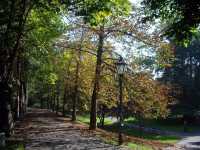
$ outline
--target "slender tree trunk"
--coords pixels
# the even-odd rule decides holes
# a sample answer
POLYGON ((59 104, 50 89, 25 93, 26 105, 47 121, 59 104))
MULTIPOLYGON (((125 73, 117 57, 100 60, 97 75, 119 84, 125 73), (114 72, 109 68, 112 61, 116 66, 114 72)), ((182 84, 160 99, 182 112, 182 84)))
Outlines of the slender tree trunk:
POLYGON ((25 113, 25 106, 26 108, 25 101, 25 84, 22 80, 21 83, 21 116, 24 117, 25 113))
POLYGON ((97 53, 97 58, 95 74, 94 82, 94 86, 92 96, 91 102, 90 119, 90 125, 89 129, 91 130, 95 130, 96 128, 96 121, 97 105, 97 101, 99 89, 99 83, 101 72, 102 57, 103 51, 104 34, 103 30, 100 34, 99 32, 99 41, 97 53))
MULTIPOLYGON (((23 35, 23 32, 27 16, 29 11, 26 11, 26 8, 29 8, 26 2, 28 1, 24 0, 17 2, 15 0, 11 0, 9 4, 10 6, 8 17, 8 22, 6 26, 6 30, 2 37, 1 36, 2 41, 0 43, 0 53, 1 51, 0 58, 0 132, 4 132, 8 135, 10 135, 13 125, 13 117, 11 111, 12 98, 11 97, 13 89, 11 91, 13 81, 14 68, 13 66, 17 56, 19 53, 19 47, 21 39, 23 35), (13 22, 17 25, 16 29, 13 29, 12 26, 13 22), (11 37, 11 33, 16 33, 16 36, 11 37), (20 10, 21 13, 15 13, 20 10), (14 44, 10 41, 15 41, 15 43, 14 44), (16 17, 16 14, 20 14, 18 15, 16 17)), ((19 85, 16 91, 18 92, 17 94, 19 97, 17 103, 20 103, 20 91, 19 85)), ((20 104, 18 110, 20 114, 20 104)))
POLYGON ((43 109, 43 98, 40 98, 40 109, 43 109))
POLYGON ((11 90, 8 83, 3 81, 1 81, 0 84, 0 132, 5 132, 8 137, 11 133, 13 125, 13 120, 11 112, 11 90))
POLYGON ((63 100, 63 104, 62 108, 63 110, 62 111, 64 117, 65 115, 65 107, 66 103, 67 89, 67 84, 65 84, 64 91, 63 100))
POLYGON ((46 108, 49 109, 49 103, 50 93, 49 95, 50 91, 48 86, 48 93, 46 101, 46 108))
POLYGON ((79 78, 80 70, 79 72, 80 68, 80 63, 81 57, 80 59, 81 55, 81 50, 79 50, 78 55, 77 63, 76 67, 76 71, 75 86, 74 93, 73 106, 72 117, 72 121, 76 121, 76 108, 77 102, 79 98, 79 78))
POLYGON ((25 89, 24 87, 25 97, 25 114, 27 112, 28 102, 29 98, 28 100, 28 84, 27 83, 23 83, 26 85, 24 85, 25 89))
POLYGON ((22 68, 21 59, 19 55, 17 58, 16 64, 17 62, 17 118, 18 120, 21 116, 22 118, 23 106, 23 91, 22 76, 22 68))
POLYGON ((52 90, 53 94, 53 97, 52 95, 53 101, 53 113, 55 111, 56 99, 55 87, 53 91, 52 90))
POLYGON ((75 86, 74 91, 73 106, 72 117, 72 121, 76 121, 76 110, 77 102, 79 98, 79 81, 80 67, 81 55, 82 45, 84 37, 83 31, 82 30, 81 39, 80 48, 79 48, 77 57, 76 62, 76 69, 75 86))
POLYGON ((102 122, 101 126, 104 127, 105 117, 105 105, 103 105, 102 108, 102 122))
POLYGON ((19 94, 20 96, 19 91, 18 89, 17 94, 17 99, 16 103, 17 107, 16 106, 17 109, 17 111, 16 114, 17 112, 16 117, 17 119, 20 118, 20 98, 19 94))
POLYGON ((50 96, 50 107, 53 112, 53 91, 51 86, 50 88, 50 94, 49 92, 50 96))
POLYGON ((59 95, 57 95, 56 102, 57 103, 56 106, 56 113, 60 112, 59 111, 59 95))

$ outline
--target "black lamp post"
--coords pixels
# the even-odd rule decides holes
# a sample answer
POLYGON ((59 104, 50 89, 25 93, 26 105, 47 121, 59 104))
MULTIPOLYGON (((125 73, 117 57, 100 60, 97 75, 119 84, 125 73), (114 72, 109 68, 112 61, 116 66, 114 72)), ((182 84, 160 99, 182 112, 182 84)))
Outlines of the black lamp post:
POLYGON ((120 146, 123 142, 122 132, 123 120, 123 116, 122 111, 123 99, 122 101, 123 97, 123 76, 127 69, 127 65, 122 57, 120 55, 120 57, 117 63, 116 62, 117 72, 119 76, 119 103, 118 107, 119 111, 118 110, 119 118, 119 135, 118 140, 120 146))

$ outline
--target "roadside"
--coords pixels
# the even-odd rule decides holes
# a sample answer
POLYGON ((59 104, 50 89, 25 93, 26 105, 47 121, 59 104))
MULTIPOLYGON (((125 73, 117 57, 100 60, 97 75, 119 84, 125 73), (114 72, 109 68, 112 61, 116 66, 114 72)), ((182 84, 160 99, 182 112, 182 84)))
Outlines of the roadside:
MULTIPOLYGON (((200 150, 200 132, 195 131, 185 132, 181 132, 180 130, 174 131, 162 130, 157 128, 147 127, 140 127, 139 125, 135 124, 129 124, 125 123, 123 131, 125 135, 129 135, 127 136, 135 138, 131 140, 129 144, 140 143, 146 144, 144 145, 149 145, 154 146, 158 144, 156 143, 169 144, 169 146, 156 146, 159 147, 164 147, 160 149, 173 150, 200 150), (142 139, 143 139, 143 141, 139 141, 142 139)), ((117 123, 115 118, 106 118, 105 121, 105 125, 104 130, 111 131, 117 133, 118 129, 117 128, 117 123)), ((78 119, 82 122, 87 124, 89 123, 89 119, 85 116, 79 116, 78 119)))

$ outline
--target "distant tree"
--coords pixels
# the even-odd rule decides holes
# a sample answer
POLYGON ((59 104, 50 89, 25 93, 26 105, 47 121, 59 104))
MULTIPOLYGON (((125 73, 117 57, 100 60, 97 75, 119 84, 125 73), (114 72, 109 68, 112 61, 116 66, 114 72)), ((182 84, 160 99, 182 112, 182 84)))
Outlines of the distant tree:
POLYGON ((200 96, 199 90, 200 86, 200 47, 199 40, 194 40, 191 44, 191 45, 186 48, 178 46, 176 46, 174 50, 175 60, 171 67, 166 67, 162 79, 165 83, 169 83, 173 85, 174 87, 178 89, 177 93, 172 91, 171 94, 173 96, 178 100, 176 104, 171 108, 172 110, 172 114, 175 115, 181 115, 184 117, 194 117, 199 111, 200 104, 199 100, 200 96))

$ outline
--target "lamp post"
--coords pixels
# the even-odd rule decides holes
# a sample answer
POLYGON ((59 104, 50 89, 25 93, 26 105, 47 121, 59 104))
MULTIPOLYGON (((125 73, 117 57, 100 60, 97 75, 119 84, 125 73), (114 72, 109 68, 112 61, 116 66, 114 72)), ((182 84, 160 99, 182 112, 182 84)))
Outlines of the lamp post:
POLYGON ((119 134, 118 141, 120 146, 123 142, 122 131, 123 116, 122 112, 123 98, 123 76, 127 69, 127 65, 122 57, 120 55, 120 57, 117 63, 116 62, 117 72, 119 76, 119 101, 118 108, 119 112, 118 110, 119 118, 119 134))

